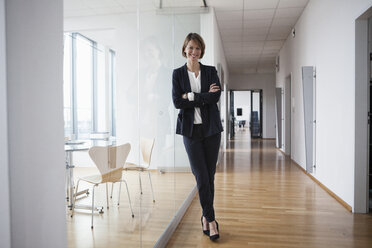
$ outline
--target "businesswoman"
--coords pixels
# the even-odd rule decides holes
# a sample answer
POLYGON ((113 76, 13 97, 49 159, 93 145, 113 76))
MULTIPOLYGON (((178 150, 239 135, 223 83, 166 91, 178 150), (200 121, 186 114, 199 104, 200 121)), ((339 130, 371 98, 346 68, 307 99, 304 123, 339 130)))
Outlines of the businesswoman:
POLYGON ((191 33, 187 35, 182 48, 182 55, 187 58, 187 63, 183 66, 174 70, 172 82, 173 87, 172 92, 173 103, 177 109, 180 109, 177 121, 176 133, 182 135, 185 147, 191 166, 192 171, 196 179, 202 211, 201 223, 204 234, 209 235, 211 241, 213 241, 219 238, 218 224, 215 220, 215 216, 213 204, 214 198, 214 177, 220 144, 221 134, 223 130, 217 103, 220 97, 220 84, 215 67, 201 64, 199 61, 203 56, 205 51, 205 44, 201 36, 195 33, 191 33))

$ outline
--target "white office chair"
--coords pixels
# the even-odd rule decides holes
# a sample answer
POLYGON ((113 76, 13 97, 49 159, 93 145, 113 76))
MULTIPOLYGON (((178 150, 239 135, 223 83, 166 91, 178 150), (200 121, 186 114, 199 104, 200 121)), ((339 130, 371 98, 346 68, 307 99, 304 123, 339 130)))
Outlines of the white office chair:
POLYGON ((139 173, 139 179, 141 194, 143 193, 142 191, 141 172, 147 171, 149 177, 152 194, 153 202, 155 202, 155 201, 151 176, 149 169, 150 166, 152 153, 154 145, 155 139, 149 139, 141 138, 140 142, 140 146, 144 164, 143 165, 139 165, 132 163, 125 163, 123 170, 129 171, 130 170, 138 171, 139 173))
MULTIPOLYGON (((117 146, 111 146, 105 147, 95 146, 89 149, 89 155, 96 165, 100 172, 100 175, 96 175, 79 178, 77 182, 76 189, 77 193, 80 180, 93 184, 92 195, 92 215, 91 228, 93 228, 94 197, 94 188, 100 184, 106 183, 106 192, 107 208, 109 208, 108 195, 107 183, 109 182, 113 183, 120 182, 120 187, 119 191, 118 204, 119 205, 120 200, 121 182, 124 182, 126 185, 128 195, 129 203, 131 210, 132 214, 132 218, 134 217, 127 182, 122 179, 122 171, 131 148, 129 143, 123 145, 117 146)), ((74 212, 74 208, 73 206, 71 217, 73 216, 74 212)), ((75 202, 76 198, 76 193, 73 201, 75 202)))

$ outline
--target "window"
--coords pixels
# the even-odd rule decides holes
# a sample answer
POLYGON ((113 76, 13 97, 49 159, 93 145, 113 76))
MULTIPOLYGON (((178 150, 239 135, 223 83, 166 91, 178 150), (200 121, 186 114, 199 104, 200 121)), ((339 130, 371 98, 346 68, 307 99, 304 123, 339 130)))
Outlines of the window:
POLYGON ((71 95, 72 91, 71 86, 71 79, 72 75, 71 70, 72 70, 71 65, 72 56, 71 52, 72 46, 72 39, 70 35, 64 35, 64 63, 63 78, 64 82, 63 86, 64 94, 64 117, 65 125, 64 123, 65 131, 65 136, 67 136, 71 137, 71 136, 73 132, 72 111, 72 101, 71 95))
POLYGON ((64 36, 64 107, 65 135, 73 138, 82 139, 89 138, 91 133, 102 132, 109 132, 115 136, 115 119, 112 115, 114 108, 113 106, 114 102, 112 91, 114 88, 114 56, 115 52, 96 42, 78 33, 66 33, 64 36))
POLYGON ((115 126, 116 120, 116 96, 115 98, 116 86, 115 74, 116 68, 115 69, 116 60, 115 62, 116 57, 115 52, 112 50, 110 50, 110 67, 109 65, 110 71, 109 73, 110 79, 109 78, 111 89, 110 93, 111 102, 110 107, 111 105, 111 132, 112 136, 116 136, 116 124, 115 126))

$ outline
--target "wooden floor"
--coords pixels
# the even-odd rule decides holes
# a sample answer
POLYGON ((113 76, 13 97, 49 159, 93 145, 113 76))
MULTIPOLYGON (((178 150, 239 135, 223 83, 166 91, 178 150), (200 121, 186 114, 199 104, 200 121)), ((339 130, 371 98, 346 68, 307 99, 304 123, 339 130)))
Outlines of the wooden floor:
MULTIPOLYGON (((94 213, 94 229, 91 229, 91 212, 87 210, 76 210, 73 218, 70 217, 70 211, 66 210, 68 247, 86 248, 97 247, 112 248, 121 247, 153 247, 156 242, 178 209, 195 185, 194 176, 190 173, 168 173, 151 172, 156 202, 153 204, 148 176, 145 172, 142 175, 143 195, 140 194, 138 176, 138 172, 130 171, 132 172, 124 172, 124 178, 128 183, 134 213, 135 217, 132 219, 126 190, 124 185, 122 186, 120 203, 117 207, 118 197, 118 191, 119 183, 115 184, 113 198, 109 200, 110 208, 106 210, 106 189, 105 185, 101 185, 96 189, 95 200, 96 205, 104 206, 104 214, 94 213)), ((81 167, 77 167, 74 171, 75 178, 99 173, 96 167, 87 168, 81 167)), ((78 204, 91 204, 91 193, 90 195, 77 201, 78 204)), ((78 189, 91 188, 92 185, 81 182, 78 189)))
POLYGON ((255 140, 251 143, 247 132, 239 131, 235 140, 230 142, 230 148, 224 157, 223 162, 217 170, 215 184, 215 204, 216 218, 220 225, 220 233, 221 237, 218 242, 212 243, 207 236, 202 234, 200 220, 201 211, 198 196, 194 199, 186 214, 169 242, 167 247, 262 247, 297 247, 372 247, 372 215, 353 214, 348 211, 296 166, 291 161, 275 148, 275 140, 255 140))

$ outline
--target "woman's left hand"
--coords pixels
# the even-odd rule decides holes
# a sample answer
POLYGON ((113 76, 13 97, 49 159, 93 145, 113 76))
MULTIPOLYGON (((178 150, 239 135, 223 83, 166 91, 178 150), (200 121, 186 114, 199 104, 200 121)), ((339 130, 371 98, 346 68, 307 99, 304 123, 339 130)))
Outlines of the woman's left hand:
POLYGON ((219 86, 216 85, 216 83, 214 83, 210 85, 209 93, 210 92, 216 92, 220 90, 219 86))

